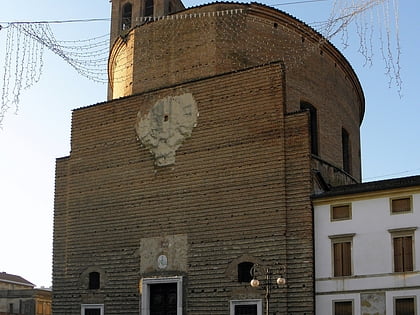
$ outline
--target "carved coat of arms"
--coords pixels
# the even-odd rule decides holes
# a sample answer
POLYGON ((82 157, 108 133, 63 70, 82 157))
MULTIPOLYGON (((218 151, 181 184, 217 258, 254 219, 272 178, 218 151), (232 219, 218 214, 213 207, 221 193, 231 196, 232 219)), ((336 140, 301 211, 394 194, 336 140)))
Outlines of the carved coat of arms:
POLYGON ((157 101, 147 113, 142 115, 139 112, 135 128, 138 136, 142 144, 154 155, 155 161, 155 165, 160 166, 170 165, 175 163, 175 154, 177 149, 181 146, 185 139, 190 137, 193 129, 197 125, 198 111, 196 103, 191 93, 186 93, 176 96, 169 96, 157 101))

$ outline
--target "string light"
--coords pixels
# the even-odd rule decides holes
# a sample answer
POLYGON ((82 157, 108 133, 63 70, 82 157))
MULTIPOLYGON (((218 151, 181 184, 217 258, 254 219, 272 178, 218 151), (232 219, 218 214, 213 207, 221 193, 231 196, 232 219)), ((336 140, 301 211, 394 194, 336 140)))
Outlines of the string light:
MULTIPOLYGON (((278 25, 274 27, 272 22, 256 17, 247 17, 246 10, 234 9, 224 11, 178 14, 168 16, 139 18, 136 22, 142 25, 137 31, 141 34, 140 38, 149 38, 147 44, 138 48, 143 51, 139 54, 163 63, 171 63, 165 58, 172 48, 171 42, 179 41, 186 27, 202 30, 205 35, 211 28, 218 32, 218 40, 233 48, 229 55, 218 59, 218 64, 237 69, 238 67, 262 64, 276 60, 283 60, 287 69, 303 64, 306 58, 323 44, 319 42, 300 41, 296 36, 289 36, 291 31, 288 26, 278 25), (249 34, 249 29, 254 23, 265 26, 264 36, 237 36, 237 34, 249 34), (149 54, 150 51, 161 52, 154 55, 149 54), (288 47, 279 51, 278 46, 288 47), (159 34, 159 40, 152 34, 159 34)), ((72 66, 78 73, 95 82, 108 83, 108 78, 109 34, 89 39, 70 41, 57 40, 51 27, 53 24, 106 21, 110 19, 88 19, 82 20, 24 22, 0 22, 7 26, 0 26, 0 31, 7 30, 5 50, 3 81, 1 92, 0 127, 6 112, 13 106, 17 109, 22 91, 31 87, 40 79, 44 64, 44 53, 47 48, 72 66)), ((386 74, 401 92, 402 81, 400 75, 400 51, 398 31, 398 0, 335 0, 331 14, 327 21, 310 25, 322 34, 325 40, 331 40, 339 35, 344 47, 348 46, 348 29, 351 24, 355 25, 359 40, 359 51, 365 58, 365 65, 372 65, 374 32, 375 27, 379 29, 380 50, 385 64, 386 74), (396 40, 395 54, 392 46, 393 34, 396 40), (390 12, 394 12, 393 24, 390 12)), ((125 53, 117 56, 118 68, 112 72, 111 84, 124 84, 131 79, 133 64, 133 47, 125 47, 125 53)), ((209 51, 188 42, 189 49, 200 50, 201 56, 184 71, 196 71, 215 66, 206 64, 209 51)), ((326 0, 305 0, 278 4, 273 6, 324 1, 326 0)), ((148 65, 154 63, 140 60, 140 64, 148 65)))

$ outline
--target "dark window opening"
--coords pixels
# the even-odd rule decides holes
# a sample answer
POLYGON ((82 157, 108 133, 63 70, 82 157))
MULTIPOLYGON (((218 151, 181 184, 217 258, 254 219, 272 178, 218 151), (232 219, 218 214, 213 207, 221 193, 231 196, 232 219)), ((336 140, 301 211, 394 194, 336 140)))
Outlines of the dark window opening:
POLYGON ((145 14, 143 14, 147 17, 155 15, 154 14, 154 1, 152 0, 146 0, 145 3, 145 14))
POLYGON ((412 236, 403 236, 399 237, 393 237, 394 255, 394 272, 402 272, 413 271, 413 259, 412 240, 412 236))
POLYGON ((235 308, 235 315, 257 315, 257 305, 255 304, 251 304, 249 305, 236 305, 235 308))
POLYGON ((177 315, 177 283, 165 283, 163 284, 150 284, 150 315, 177 315))
POLYGON ((342 131, 342 154, 343 166, 343 170, 348 173, 351 173, 351 152, 349 135, 347 131, 343 128, 342 131))
POLYGON ((300 109, 303 110, 309 110, 310 116, 310 124, 309 129, 310 127, 311 150, 311 154, 318 155, 318 135, 317 110, 312 104, 305 102, 301 102, 300 105, 300 109))
POLYGON ((239 263, 237 267, 238 275, 238 282, 247 282, 247 283, 251 282, 252 278, 251 273, 251 268, 253 267, 254 263, 250 262, 241 262, 243 263, 239 263))
POLYGON ((123 6, 122 13, 122 20, 121 29, 123 30, 127 30, 131 28, 132 24, 132 5, 131 3, 127 3, 123 6))
POLYGON ((334 315, 352 315, 353 313, 353 308, 352 301, 341 301, 339 302, 334 302, 334 315))
POLYGON ((96 272, 92 272, 90 273, 89 274, 89 289, 99 289, 100 287, 100 273, 96 272))
POLYGON ((101 309, 97 308, 89 308, 84 310, 84 315, 101 315, 101 309))
POLYGON ((414 298, 399 298, 395 300, 395 314, 398 315, 415 315, 415 307, 414 298))

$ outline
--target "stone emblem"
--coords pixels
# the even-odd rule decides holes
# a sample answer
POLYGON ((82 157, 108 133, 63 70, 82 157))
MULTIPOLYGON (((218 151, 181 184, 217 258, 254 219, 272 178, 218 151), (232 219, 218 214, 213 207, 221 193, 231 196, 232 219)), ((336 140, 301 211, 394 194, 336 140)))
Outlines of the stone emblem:
POLYGON ((164 166, 174 164, 175 160, 176 150, 181 146, 185 139, 190 137, 193 129, 196 125, 198 116, 199 115, 196 103, 191 93, 186 93, 176 96, 169 96, 157 101, 147 113, 143 115, 139 113, 135 127, 138 136, 141 142, 154 156, 156 166, 164 166))

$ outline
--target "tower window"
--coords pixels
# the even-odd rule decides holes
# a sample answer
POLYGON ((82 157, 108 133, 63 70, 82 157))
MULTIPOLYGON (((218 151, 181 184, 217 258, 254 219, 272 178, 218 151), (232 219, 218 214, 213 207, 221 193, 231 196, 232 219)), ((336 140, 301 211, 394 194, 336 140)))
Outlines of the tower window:
POLYGON ((343 170, 348 173, 352 172, 351 171, 351 151, 349 135, 347 131, 343 128, 342 129, 342 154, 343 166, 343 170))
POLYGON ((89 275, 89 284, 88 288, 93 290, 101 288, 100 287, 100 273, 98 272, 90 272, 89 275))
POLYGON ((121 29, 123 30, 127 30, 131 28, 132 24, 132 5, 131 3, 127 3, 123 6, 122 13, 122 22, 121 29))
POLYGON ((308 110, 310 115, 310 124, 309 128, 310 128, 311 149, 311 153, 315 155, 318 155, 318 136, 317 115, 317 110, 312 104, 305 102, 301 102, 300 105, 300 109, 303 110, 308 110))
POLYGON ((250 262, 243 262, 238 264, 238 282, 247 282, 247 283, 251 282, 252 278, 251 273, 250 274, 252 266, 253 268, 254 263, 250 262))
POLYGON ((143 14, 147 17, 149 16, 153 16, 154 14, 154 1, 152 0, 146 0, 145 3, 145 14, 143 14))

